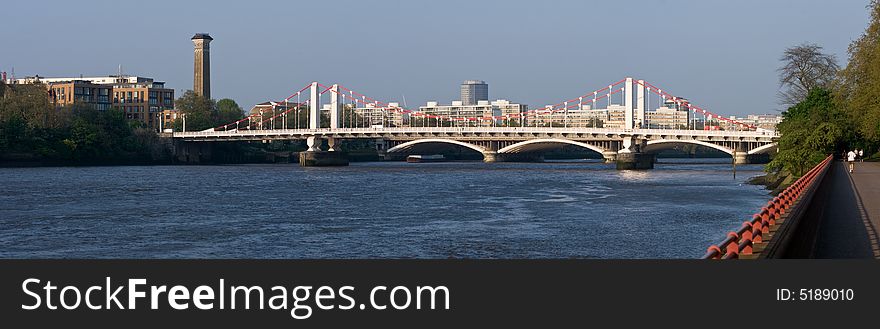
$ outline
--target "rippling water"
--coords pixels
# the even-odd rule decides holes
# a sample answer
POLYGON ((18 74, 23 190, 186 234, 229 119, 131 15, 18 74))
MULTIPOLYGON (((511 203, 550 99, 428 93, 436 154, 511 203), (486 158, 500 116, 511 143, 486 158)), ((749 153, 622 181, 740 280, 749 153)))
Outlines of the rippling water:
POLYGON ((744 184, 746 178, 760 174, 761 165, 739 166, 737 178, 733 180, 728 159, 665 160, 652 171, 616 171, 609 165, 594 162, 502 163, 457 162, 413 164, 401 162, 352 163, 348 168, 302 168, 294 164, 206 166, 155 166, 60 168, 0 168, 0 257, 7 258, 521 258, 688 258, 701 256, 709 244, 717 242, 769 199, 763 188, 744 184))

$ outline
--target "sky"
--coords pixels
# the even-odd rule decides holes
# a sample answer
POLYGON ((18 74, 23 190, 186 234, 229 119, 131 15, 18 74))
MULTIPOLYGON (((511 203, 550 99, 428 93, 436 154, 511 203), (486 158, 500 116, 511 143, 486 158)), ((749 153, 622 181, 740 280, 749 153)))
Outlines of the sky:
POLYGON ((778 95, 778 60, 785 48, 807 42, 818 44, 845 66, 848 45, 862 34, 868 23, 868 0, 814 1, 699 1, 670 0, 664 1, 483 1, 471 0, 417 1, 211 1, 65 1, 4 1, 0 16, 0 71, 15 72, 17 77, 38 75, 47 77, 113 75, 121 64, 125 74, 152 77, 181 93, 192 88, 193 62, 192 34, 203 32, 212 35, 211 52, 212 97, 235 99, 245 110, 262 101, 283 99, 310 82, 336 83, 383 101, 406 101, 411 109, 432 100, 446 103, 459 99, 459 83, 470 78, 487 81, 491 99, 505 99, 538 107, 574 98, 627 77, 643 79, 708 110, 725 116, 781 111, 778 95))

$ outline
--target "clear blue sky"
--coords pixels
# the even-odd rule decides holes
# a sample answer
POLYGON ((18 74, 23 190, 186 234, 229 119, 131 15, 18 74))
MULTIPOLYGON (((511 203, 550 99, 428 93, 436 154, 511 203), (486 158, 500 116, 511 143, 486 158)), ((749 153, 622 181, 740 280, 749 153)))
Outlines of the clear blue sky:
POLYGON ((314 79, 326 84, 337 82, 382 100, 400 100, 404 94, 411 108, 433 99, 445 103, 458 98, 458 85, 465 79, 480 79, 489 82, 491 99, 502 98, 538 106, 572 98, 628 76, 642 78, 724 116, 777 111, 777 62, 784 48, 804 42, 818 43, 845 64, 847 45, 863 32, 868 23, 867 0, 853 1, 550 1, 302 1, 237 1, 230 4, 205 1, 79 1, 7 1, 0 11, 0 70, 9 71, 14 66, 17 75, 66 76, 114 74, 120 63, 127 74, 155 77, 178 91, 192 88, 192 35, 198 31, 212 34, 212 95, 216 98, 233 98, 246 109, 257 102, 282 98, 314 79))

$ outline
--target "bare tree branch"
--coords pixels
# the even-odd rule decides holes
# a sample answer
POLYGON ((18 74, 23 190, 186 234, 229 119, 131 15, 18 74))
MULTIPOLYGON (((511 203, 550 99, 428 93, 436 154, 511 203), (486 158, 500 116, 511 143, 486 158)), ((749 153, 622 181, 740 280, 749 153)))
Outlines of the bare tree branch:
POLYGON ((811 89, 819 87, 827 87, 832 83, 840 68, 834 55, 822 53, 822 47, 815 44, 806 43, 793 47, 787 48, 780 59, 784 65, 778 69, 781 89, 779 93, 780 101, 786 105, 793 105, 805 99, 811 89))

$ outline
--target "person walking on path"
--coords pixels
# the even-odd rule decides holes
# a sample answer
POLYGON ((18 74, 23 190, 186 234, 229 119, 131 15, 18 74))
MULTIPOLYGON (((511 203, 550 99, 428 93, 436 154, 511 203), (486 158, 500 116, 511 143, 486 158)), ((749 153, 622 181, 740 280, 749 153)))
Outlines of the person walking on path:
POLYGON ((854 163, 856 156, 856 152, 854 151, 849 151, 847 154, 847 161, 849 165, 849 172, 852 173, 854 169, 854 163))
POLYGON ((858 152, 858 157, 861 163, 862 162, 864 161, 864 156, 863 149, 859 149, 858 152))

